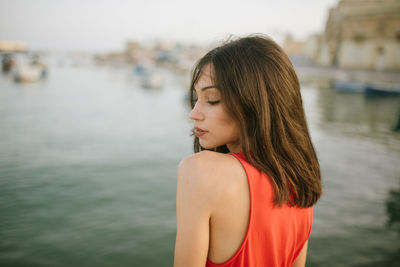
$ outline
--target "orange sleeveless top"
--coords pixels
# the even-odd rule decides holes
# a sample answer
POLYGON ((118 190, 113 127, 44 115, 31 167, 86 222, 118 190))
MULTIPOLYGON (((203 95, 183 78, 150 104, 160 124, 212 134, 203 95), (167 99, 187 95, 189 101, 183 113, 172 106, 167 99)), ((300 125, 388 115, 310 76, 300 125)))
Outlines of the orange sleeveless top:
POLYGON ((305 208, 294 207, 284 203, 281 207, 274 206, 274 189, 271 179, 264 173, 258 170, 246 160, 242 151, 238 153, 230 153, 238 159, 244 168, 247 175, 250 193, 250 211, 248 229, 240 247, 232 257, 224 263, 216 264, 207 259, 206 267, 282 267, 291 266, 299 254, 303 246, 308 239, 311 231, 313 212, 313 207, 305 208))

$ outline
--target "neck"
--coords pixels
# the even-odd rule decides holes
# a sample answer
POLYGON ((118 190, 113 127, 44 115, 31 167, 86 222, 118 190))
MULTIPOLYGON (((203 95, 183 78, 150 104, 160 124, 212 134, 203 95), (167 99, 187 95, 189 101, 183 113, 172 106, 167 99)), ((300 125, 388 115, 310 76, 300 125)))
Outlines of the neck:
POLYGON ((227 144, 227 146, 230 152, 237 153, 241 151, 242 151, 242 149, 240 144, 227 144))

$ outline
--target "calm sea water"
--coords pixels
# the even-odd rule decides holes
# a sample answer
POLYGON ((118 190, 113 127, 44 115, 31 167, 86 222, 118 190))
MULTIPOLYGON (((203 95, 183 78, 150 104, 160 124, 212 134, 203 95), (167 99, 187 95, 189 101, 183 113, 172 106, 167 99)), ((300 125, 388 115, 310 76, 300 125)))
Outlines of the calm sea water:
MULTIPOLYGON (((48 79, 34 84, 15 84, 9 75, 0 75, 0 266, 172 266, 176 226, 175 209, 176 169, 179 160, 192 153, 191 123, 187 117, 189 109, 185 102, 185 79, 164 70, 164 86, 159 90, 141 89, 140 81, 131 68, 119 68, 88 66, 75 67, 51 65, 48 79)), ((321 88, 316 84, 304 84, 301 91, 312 136, 322 167, 324 195, 315 208, 314 223, 309 246, 308 266, 394 266, 399 263, 400 235, 398 224, 398 211, 400 188, 400 134, 392 131, 400 115, 400 98, 367 98, 362 95, 340 94, 329 88, 321 88)))

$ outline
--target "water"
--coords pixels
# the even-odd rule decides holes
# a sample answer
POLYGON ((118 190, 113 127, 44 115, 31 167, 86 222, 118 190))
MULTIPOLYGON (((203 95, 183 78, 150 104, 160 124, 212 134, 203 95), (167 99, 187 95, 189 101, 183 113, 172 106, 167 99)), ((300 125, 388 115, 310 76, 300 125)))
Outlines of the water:
MULTIPOLYGON (((175 209, 176 168, 181 158, 193 152, 190 134, 191 124, 187 116, 189 109, 184 100, 185 84, 180 77, 164 70, 165 84, 161 90, 148 90, 140 88, 140 82, 131 69, 90 66, 72 67, 55 65, 50 68, 48 79, 35 84, 14 84, 10 76, 0 75, 0 266, 172 266, 176 223, 175 209)), ((338 94, 329 88, 322 89, 311 83, 302 87, 303 100, 312 136, 322 167, 324 195, 315 208, 314 223, 309 245, 308 266, 394 266, 399 263, 399 228, 386 224, 394 214, 387 211, 391 191, 400 192, 400 134, 392 131, 400 112, 400 98, 366 98, 361 95, 338 94)))
MULTIPOLYGON (((330 89, 319 89, 303 86, 303 95, 308 118, 310 123, 312 136, 320 161, 322 172, 324 194, 315 210, 315 221, 310 241, 309 260, 309 266, 396 266, 400 263, 399 244, 400 231, 396 231, 396 228, 387 226, 389 215, 386 208, 390 200, 390 191, 394 190, 400 193, 400 141, 399 134, 392 131, 400 115, 400 99, 392 98, 367 98, 362 95, 337 93, 330 89)), ((391 214, 398 219, 400 199, 396 198, 397 214, 391 214)))

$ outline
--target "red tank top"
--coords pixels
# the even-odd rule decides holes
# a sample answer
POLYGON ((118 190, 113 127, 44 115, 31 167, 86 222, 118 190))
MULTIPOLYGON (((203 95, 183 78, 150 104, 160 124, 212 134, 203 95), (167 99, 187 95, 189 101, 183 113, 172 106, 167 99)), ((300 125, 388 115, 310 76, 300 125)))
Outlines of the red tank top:
POLYGON ((237 153, 230 153, 238 159, 244 168, 247 175, 250 193, 250 211, 248 229, 240 247, 232 257, 224 263, 216 264, 207 259, 206 267, 272 267, 276 266, 282 267, 291 266, 297 257, 306 241, 308 240, 311 230, 313 214, 313 207, 305 208, 293 207, 287 204, 283 204, 280 208, 274 205, 274 189, 271 179, 264 173, 258 170, 246 160, 243 152, 237 153))

